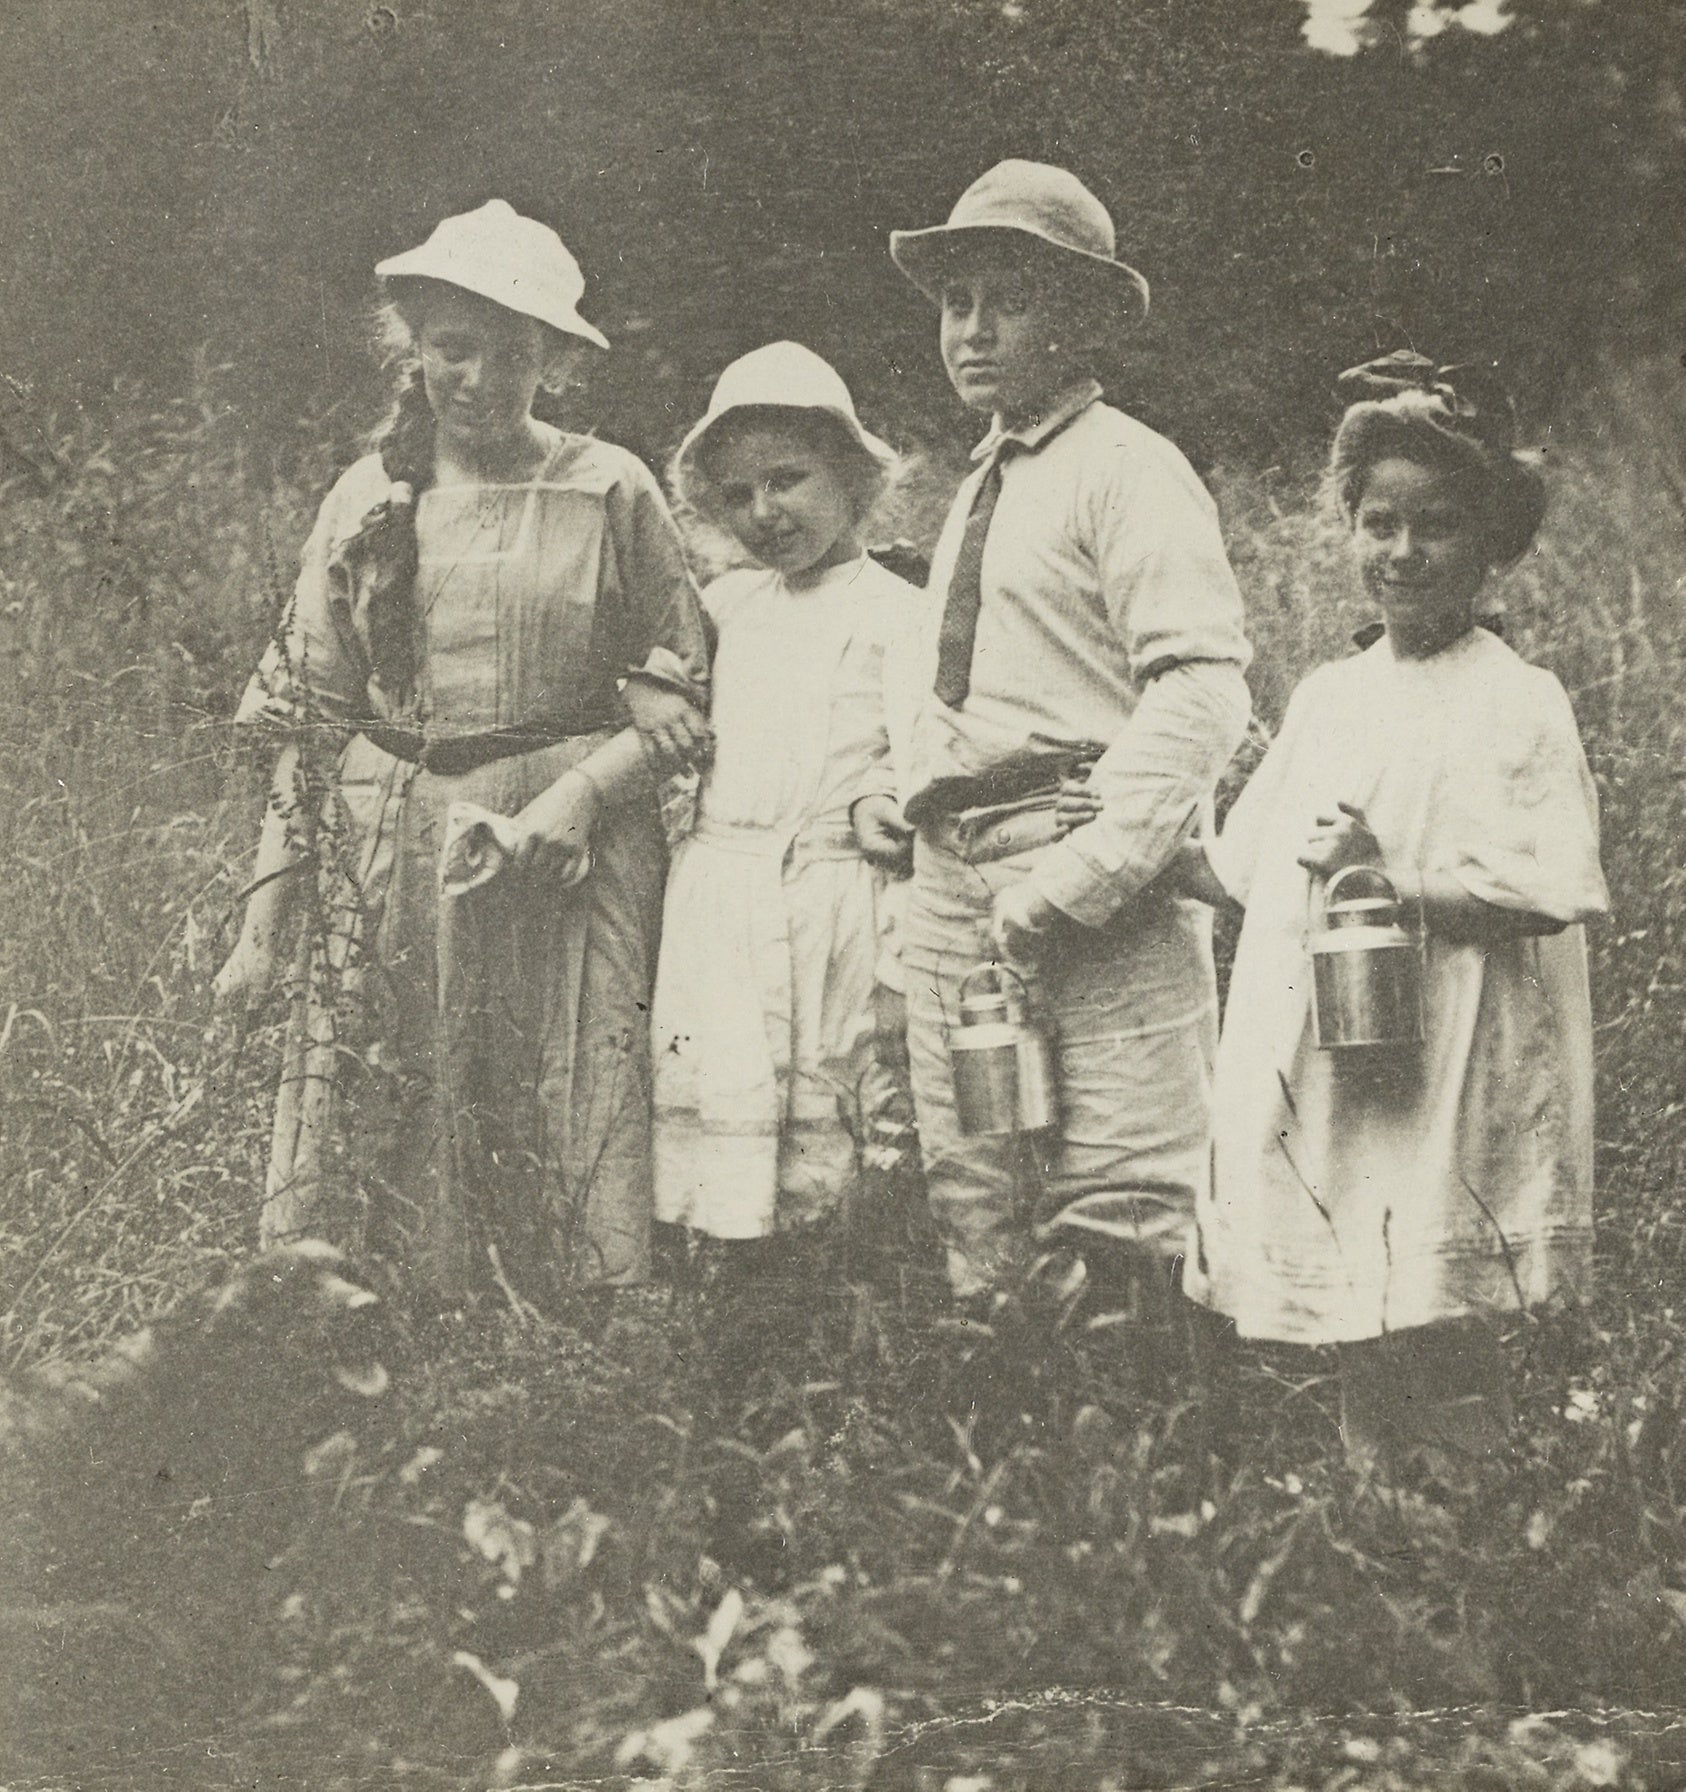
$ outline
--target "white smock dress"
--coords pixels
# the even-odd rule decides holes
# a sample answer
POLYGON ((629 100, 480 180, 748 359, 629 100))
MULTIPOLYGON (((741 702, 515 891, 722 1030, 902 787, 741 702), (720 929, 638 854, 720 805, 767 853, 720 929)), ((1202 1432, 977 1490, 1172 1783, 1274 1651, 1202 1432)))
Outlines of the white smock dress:
POLYGON ((656 1215, 723 1238, 748 1240, 823 1217, 843 1202, 855 1180, 860 1116, 871 1098, 877 875, 854 843, 848 811, 861 795, 892 789, 882 695, 884 643, 896 612, 918 598, 903 581, 865 557, 824 571, 815 583, 792 589, 776 571, 729 572, 706 589, 703 602, 718 631, 711 710, 717 750, 700 792, 695 830, 677 849, 669 878, 653 1014, 656 1215))
POLYGON ((1217 1059, 1214 1187, 1198 1207, 1199 1247, 1187 1291, 1234 1318, 1244 1337, 1312 1344, 1352 1341, 1585 1290, 1592 1251, 1592 1033, 1583 921, 1606 912, 1608 898, 1598 859, 1596 797, 1566 693, 1549 671, 1529 666, 1492 633, 1477 628, 1428 660, 1399 659, 1385 635, 1359 656, 1318 669, 1294 693, 1277 740, 1239 799, 1211 856, 1221 881, 1245 909, 1217 1059), (1317 816, 1342 801, 1360 806, 1391 868, 1452 877, 1479 900, 1563 923, 1563 931, 1479 946, 1428 935, 1424 959, 1425 1043, 1416 1051, 1369 1070, 1313 1043, 1308 940, 1321 890, 1296 863, 1317 816))

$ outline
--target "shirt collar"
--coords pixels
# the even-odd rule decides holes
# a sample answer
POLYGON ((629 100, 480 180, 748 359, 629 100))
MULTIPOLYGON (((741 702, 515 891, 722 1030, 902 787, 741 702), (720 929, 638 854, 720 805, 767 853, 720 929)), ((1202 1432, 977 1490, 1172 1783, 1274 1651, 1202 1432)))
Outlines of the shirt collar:
MULTIPOLYGON (((1372 620, 1364 624, 1352 633, 1351 642, 1361 651, 1367 650, 1386 635, 1386 624, 1379 620, 1372 620)), ((1474 619, 1474 625, 1486 630, 1500 640, 1506 640, 1506 620, 1504 611, 1499 608, 1478 614, 1474 619)))
POLYGON ((1103 395, 1101 385, 1091 377, 1064 389, 1051 401, 1047 409, 1031 423, 1017 428, 1003 428, 998 417, 986 436, 971 453, 974 462, 986 462, 999 452, 1004 443, 1011 442, 1027 452, 1037 450, 1103 395))

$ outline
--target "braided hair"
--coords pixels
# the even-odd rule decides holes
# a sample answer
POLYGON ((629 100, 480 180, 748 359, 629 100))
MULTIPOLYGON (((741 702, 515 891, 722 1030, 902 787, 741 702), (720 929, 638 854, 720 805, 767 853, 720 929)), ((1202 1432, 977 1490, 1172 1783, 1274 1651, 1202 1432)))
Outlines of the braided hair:
POLYGON ((357 557, 365 571, 369 651, 375 680, 399 708, 407 707, 415 699, 420 653, 416 593, 419 559, 416 523, 416 503, 435 477, 435 424, 419 362, 406 368, 392 410, 375 435, 374 445, 393 490, 365 519, 346 552, 357 557))
MULTIPOLYGON (((366 623, 372 678, 397 710, 407 709, 415 701, 420 655, 416 593, 419 559, 416 525, 416 502, 435 477, 435 424, 419 362, 414 358, 413 339, 408 342, 395 402, 371 441, 393 490, 367 513, 341 551, 366 602, 366 623)), ((403 327, 400 319, 382 314, 382 334, 390 340, 403 327)))

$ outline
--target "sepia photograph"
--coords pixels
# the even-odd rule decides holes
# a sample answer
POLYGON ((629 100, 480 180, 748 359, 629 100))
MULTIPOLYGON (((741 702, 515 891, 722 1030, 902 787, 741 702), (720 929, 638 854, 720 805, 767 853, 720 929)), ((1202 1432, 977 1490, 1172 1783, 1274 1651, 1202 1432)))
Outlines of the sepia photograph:
POLYGON ((0 0, 0 1792, 1671 1792, 1686 1767, 1686 0, 0 0))

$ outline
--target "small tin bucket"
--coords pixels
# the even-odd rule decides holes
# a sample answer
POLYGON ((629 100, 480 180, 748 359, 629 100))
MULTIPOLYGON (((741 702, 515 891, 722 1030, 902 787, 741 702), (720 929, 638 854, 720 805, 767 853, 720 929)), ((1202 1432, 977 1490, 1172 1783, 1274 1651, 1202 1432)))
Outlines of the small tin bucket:
POLYGON ((1308 942, 1313 972, 1313 1014, 1316 1043, 1322 1050, 1401 1050, 1419 1046, 1423 1039, 1421 946, 1417 937, 1403 925, 1403 905, 1390 879, 1376 866, 1349 866, 1330 880, 1322 898, 1322 927, 1308 942), (1353 893, 1361 881, 1368 880, 1368 893, 1353 893))
POLYGON ((960 1132, 965 1136, 1007 1136, 1044 1131, 1054 1127, 1057 1117, 1054 1056, 1048 1037, 1028 1018, 1026 993, 1021 978, 1006 966, 987 962, 975 968, 960 984, 960 1025, 950 1031, 948 1042, 960 1132), (985 976, 994 980, 991 988, 980 987, 985 976))

